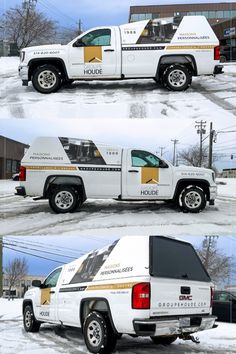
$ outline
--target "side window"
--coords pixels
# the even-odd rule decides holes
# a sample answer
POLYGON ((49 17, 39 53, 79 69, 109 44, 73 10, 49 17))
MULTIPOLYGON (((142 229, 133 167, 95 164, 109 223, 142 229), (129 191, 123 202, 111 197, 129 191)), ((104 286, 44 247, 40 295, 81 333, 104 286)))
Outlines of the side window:
POLYGON ((109 29, 98 29, 100 30, 95 30, 88 33, 79 40, 85 45, 83 46, 109 46, 111 42, 111 30, 109 29))
POLYGON ((225 292, 217 292, 214 297, 214 300, 217 301, 222 301, 220 302, 229 301, 230 299, 230 294, 225 292))
POLYGON ((51 288, 56 286, 57 284, 57 282, 59 278, 62 268, 59 268, 54 271, 48 276, 44 282, 43 287, 46 288, 51 288))
POLYGON ((152 154, 148 152, 140 150, 132 150, 131 154, 132 164, 133 167, 159 167, 160 163, 160 162, 159 158, 152 154))

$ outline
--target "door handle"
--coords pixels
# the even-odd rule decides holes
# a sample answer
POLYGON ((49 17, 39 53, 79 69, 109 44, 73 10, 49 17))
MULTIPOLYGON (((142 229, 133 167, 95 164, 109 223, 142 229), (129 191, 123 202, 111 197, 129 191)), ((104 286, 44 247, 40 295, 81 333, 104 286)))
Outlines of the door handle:
POLYGON ((55 294, 55 291, 50 291, 50 294, 55 294))
POLYGON ((128 172, 133 173, 138 173, 140 171, 136 170, 128 170, 128 172))
POLYGON ((105 49, 104 52, 114 52, 114 49, 105 49))

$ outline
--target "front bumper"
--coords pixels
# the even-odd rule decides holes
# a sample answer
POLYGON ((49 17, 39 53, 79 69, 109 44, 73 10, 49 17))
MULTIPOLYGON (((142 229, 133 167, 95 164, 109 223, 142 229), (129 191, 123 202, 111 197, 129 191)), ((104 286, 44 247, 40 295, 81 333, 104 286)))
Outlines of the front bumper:
POLYGON ((214 67, 214 71, 213 74, 215 75, 224 73, 223 70, 223 65, 217 65, 214 67))
POLYGON ((16 189, 16 191, 15 195, 23 196, 27 196, 26 195, 25 187, 19 186, 18 186, 14 189, 16 189))
POLYGON ((22 81, 22 85, 24 86, 28 86, 28 66, 23 64, 20 64, 18 68, 18 72, 20 77, 22 81))
POLYGON ((137 319, 133 321, 134 330, 137 335, 142 336, 165 336, 174 335, 189 334, 213 328, 215 321, 217 317, 209 315, 210 316, 184 316, 177 318, 178 317, 170 318, 166 318, 160 319, 162 318, 144 319, 137 319))

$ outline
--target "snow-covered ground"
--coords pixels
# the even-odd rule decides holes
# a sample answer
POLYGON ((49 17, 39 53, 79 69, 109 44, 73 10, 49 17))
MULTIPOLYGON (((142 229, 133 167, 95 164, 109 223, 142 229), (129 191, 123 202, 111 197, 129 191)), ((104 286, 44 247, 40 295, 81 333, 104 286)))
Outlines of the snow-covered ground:
POLYGON ((232 64, 225 67, 225 74, 214 77, 202 77, 194 78, 191 88, 185 92, 169 92, 156 84, 153 80, 137 80, 94 82, 78 81, 54 94, 42 95, 35 91, 30 83, 29 87, 22 87, 18 74, 19 58, 2 58, 0 60, 0 118, 33 118, 40 119, 45 118, 49 119, 54 118, 87 118, 171 118, 189 118, 203 120, 221 121, 223 116, 225 122, 233 118, 236 113, 236 65, 232 64))
POLYGON ((120 236, 130 234, 150 234, 154 233, 158 234, 179 236, 184 235, 204 235, 208 234, 231 235, 236 235, 236 179, 224 179, 225 185, 218 185, 218 196, 215 206, 207 206, 205 210, 199 214, 185 213, 181 212, 173 205, 162 202, 121 202, 110 200, 90 200, 86 201, 80 210, 70 214, 54 214, 51 210, 46 200, 35 201, 31 198, 25 198, 14 195, 14 188, 20 183, 12 181, 0 181, 0 235, 97 235, 106 236, 113 235, 120 236))
MULTIPOLYGON (((0 353, 3 354, 45 354, 77 354, 88 353, 84 344, 82 335, 78 329, 66 329, 51 325, 42 325, 39 333, 26 333, 23 329, 21 308, 22 300, 18 299, 11 301, 4 299, 0 299, 0 353)), ((218 322, 218 328, 210 330, 197 334, 201 342, 200 344, 195 344, 189 341, 178 340, 169 347, 165 347, 161 345, 154 345, 149 338, 132 338, 125 335, 117 343, 116 353, 137 354, 155 353, 182 354, 204 353, 227 354, 236 353, 236 324, 224 323, 218 322)))

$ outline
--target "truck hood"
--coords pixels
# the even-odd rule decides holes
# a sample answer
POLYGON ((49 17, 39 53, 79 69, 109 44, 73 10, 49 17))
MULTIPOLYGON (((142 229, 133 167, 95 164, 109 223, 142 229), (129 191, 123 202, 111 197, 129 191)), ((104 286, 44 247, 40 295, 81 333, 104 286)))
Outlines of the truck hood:
POLYGON ((190 177, 200 177, 208 175, 212 175, 213 171, 209 169, 197 167, 187 166, 182 166, 174 167, 175 170, 177 174, 181 174, 182 176, 184 175, 190 177))
POLYGON ((28 52, 33 51, 49 51, 53 50, 53 51, 62 49, 64 46, 65 45, 57 44, 48 44, 50 45, 33 46, 23 48, 22 51, 28 52))

